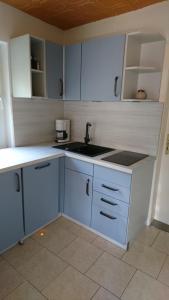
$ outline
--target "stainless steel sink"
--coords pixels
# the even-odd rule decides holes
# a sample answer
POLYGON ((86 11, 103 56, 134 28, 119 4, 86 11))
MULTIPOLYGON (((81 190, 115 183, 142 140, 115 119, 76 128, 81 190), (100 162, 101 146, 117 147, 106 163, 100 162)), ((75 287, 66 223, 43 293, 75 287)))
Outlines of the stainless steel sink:
POLYGON ((54 146, 53 147, 53 148, 60 149, 68 151, 79 154, 85 155, 91 157, 93 157, 107 153, 115 150, 115 149, 99 146, 98 145, 88 144, 77 142, 73 142, 75 143, 70 143, 62 145, 54 146))

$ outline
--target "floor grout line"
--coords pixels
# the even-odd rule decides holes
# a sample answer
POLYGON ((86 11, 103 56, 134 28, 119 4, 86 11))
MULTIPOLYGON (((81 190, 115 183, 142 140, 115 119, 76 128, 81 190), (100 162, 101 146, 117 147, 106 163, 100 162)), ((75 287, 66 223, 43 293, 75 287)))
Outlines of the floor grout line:
POLYGON ((153 246, 155 243, 155 242, 159 236, 161 231, 160 229, 159 231, 155 237, 150 245, 150 247, 154 248, 153 247, 153 246))
POLYGON ((138 271, 136 268, 128 283, 122 293, 120 297, 120 300, 128 287, 130 283, 134 277, 137 271, 138 271))
MULTIPOLYGON (((89 268, 88 266, 88 269, 83 273, 86 274, 90 269, 91 268, 94 266, 94 265, 100 258, 104 253, 104 251, 101 251, 101 253, 90 266, 89 268)), ((99 250, 100 250, 100 249, 99 248, 99 250)))
POLYGON ((158 280, 160 274, 169 256, 167 255, 166 255, 163 263, 158 274, 156 278, 158 280))
POLYGON ((4 300, 9 296, 15 292, 15 290, 25 283, 25 281, 19 284, 18 285, 18 286, 14 288, 11 292, 1 299, 4 300))
POLYGON ((91 300, 93 299, 101 287, 99 284, 97 289, 90 299, 91 300))

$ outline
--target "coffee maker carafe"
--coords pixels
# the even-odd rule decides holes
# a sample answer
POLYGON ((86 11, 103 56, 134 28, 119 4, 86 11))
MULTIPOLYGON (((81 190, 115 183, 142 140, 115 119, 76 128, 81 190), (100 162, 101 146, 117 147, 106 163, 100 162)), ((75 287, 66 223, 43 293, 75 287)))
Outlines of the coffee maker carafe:
POLYGON ((70 120, 56 120, 56 142, 61 143, 65 142, 69 142, 70 140, 70 120))

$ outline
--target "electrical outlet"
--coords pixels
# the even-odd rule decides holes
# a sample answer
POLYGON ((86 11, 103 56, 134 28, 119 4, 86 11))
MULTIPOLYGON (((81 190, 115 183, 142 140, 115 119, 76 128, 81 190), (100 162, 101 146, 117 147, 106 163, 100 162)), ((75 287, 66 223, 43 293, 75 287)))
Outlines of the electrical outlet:
POLYGON ((169 134, 167 134, 166 147, 165 154, 167 154, 168 156, 169 152, 169 134))

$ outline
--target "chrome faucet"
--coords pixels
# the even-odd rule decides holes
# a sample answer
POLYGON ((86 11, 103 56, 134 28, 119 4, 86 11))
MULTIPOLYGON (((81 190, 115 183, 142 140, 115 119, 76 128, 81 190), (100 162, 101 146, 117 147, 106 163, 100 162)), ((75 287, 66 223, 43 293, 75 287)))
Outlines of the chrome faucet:
POLYGON ((89 131, 89 127, 93 126, 92 125, 91 123, 87 122, 86 125, 86 133, 84 139, 85 144, 87 145, 90 141, 89 131))

